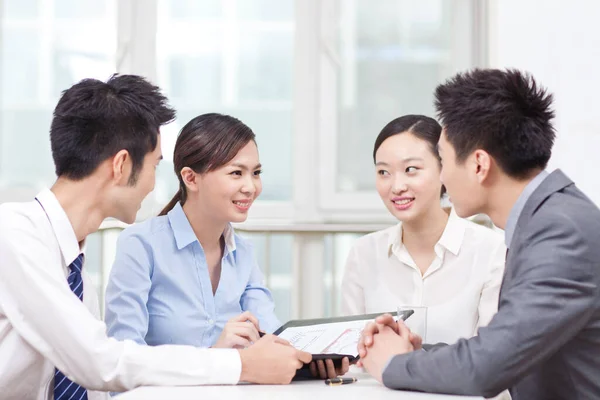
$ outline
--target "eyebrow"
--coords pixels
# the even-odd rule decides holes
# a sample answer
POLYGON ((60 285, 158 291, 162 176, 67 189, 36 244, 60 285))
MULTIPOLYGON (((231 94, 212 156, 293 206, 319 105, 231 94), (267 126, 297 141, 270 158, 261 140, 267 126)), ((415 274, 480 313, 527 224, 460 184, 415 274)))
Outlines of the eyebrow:
POLYGON ((401 160, 404 162, 420 161, 423 162, 424 160, 425 159, 418 157, 408 157, 401 160))
MULTIPOLYGON (((236 167, 244 170, 248 170, 249 168, 245 165, 241 163, 234 163, 229 166, 233 167, 236 167)), ((254 170, 262 168, 262 166, 259 162, 253 169, 254 170)))
MULTIPOLYGON (((424 162, 424 159, 419 157, 406 157, 408 158, 404 158, 400 161, 404 162, 404 163, 417 161, 424 162)), ((377 166, 388 166, 389 164, 385 162, 381 161, 374 164, 377 166)))

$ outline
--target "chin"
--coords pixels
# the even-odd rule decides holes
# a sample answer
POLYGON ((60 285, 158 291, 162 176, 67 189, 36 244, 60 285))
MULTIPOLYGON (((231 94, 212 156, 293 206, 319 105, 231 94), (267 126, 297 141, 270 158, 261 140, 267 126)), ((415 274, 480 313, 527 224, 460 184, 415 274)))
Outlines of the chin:
POLYGON ((399 221, 404 223, 409 222, 413 220, 418 216, 418 212, 416 212, 412 209, 404 211, 400 211, 394 209, 392 213, 393 216, 399 221))
POLYGON ((236 223, 242 223, 246 221, 248 217, 248 215, 246 214, 238 214, 234 215, 230 218, 231 222, 236 223))
POLYGON ((457 215, 461 218, 468 218, 476 214, 478 213, 465 207, 461 207, 456 205, 457 204, 452 204, 453 207, 457 215))
POLYGON ((126 215, 124 214, 116 216, 114 217, 118 220, 127 224, 133 224, 135 221, 136 215, 135 213, 131 215, 126 215))

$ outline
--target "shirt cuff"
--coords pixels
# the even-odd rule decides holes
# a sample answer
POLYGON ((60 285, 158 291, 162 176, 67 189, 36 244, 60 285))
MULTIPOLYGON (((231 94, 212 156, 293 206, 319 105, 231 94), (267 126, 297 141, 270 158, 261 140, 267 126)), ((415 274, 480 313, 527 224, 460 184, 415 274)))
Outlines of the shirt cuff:
POLYGON ((211 378, 212 384, 239 384, 242 368, 240 355, 238 350, 234 349, 212 349, 209 351, 213 352, 213 358, 211 378))

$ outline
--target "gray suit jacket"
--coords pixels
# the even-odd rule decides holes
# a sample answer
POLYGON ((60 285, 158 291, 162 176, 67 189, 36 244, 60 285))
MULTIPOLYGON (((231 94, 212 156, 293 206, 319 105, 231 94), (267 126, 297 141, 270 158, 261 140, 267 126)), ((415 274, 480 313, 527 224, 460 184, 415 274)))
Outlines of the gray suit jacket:
POLYGON ((493 396, 509 387, 513 400, 545 400, 562 399, 569 400, 600 399, 600 210, 558 169, 548 176, 529 198, 519 218, 509 251, 499 301, 499 310, 488 326, 480 329, 477 337, 461 340, 455 344, 393 357, 383 374, 383 383, 390 388, 454 394, 493 396))

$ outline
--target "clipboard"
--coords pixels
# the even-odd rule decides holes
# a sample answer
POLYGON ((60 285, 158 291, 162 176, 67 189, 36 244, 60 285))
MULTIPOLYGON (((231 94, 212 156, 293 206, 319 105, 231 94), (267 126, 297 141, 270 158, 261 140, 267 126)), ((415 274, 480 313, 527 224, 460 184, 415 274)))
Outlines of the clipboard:
MULTIPOLYGON (((272 333, 289 341, 297 349, 310 352, 315 360, 324 360, 331 359, 336 367, 340 366, 343 358, 347 356, 351 363, 357 361, 359 357, 356 347, 360 334, 366 323, 370 322, 383 313, 373 313, 342 317, 295 320, 289 321, 272 333)), ((390 313, 405 321, 415 312, 409 309, 399 313, 395 312, 390 313)))

